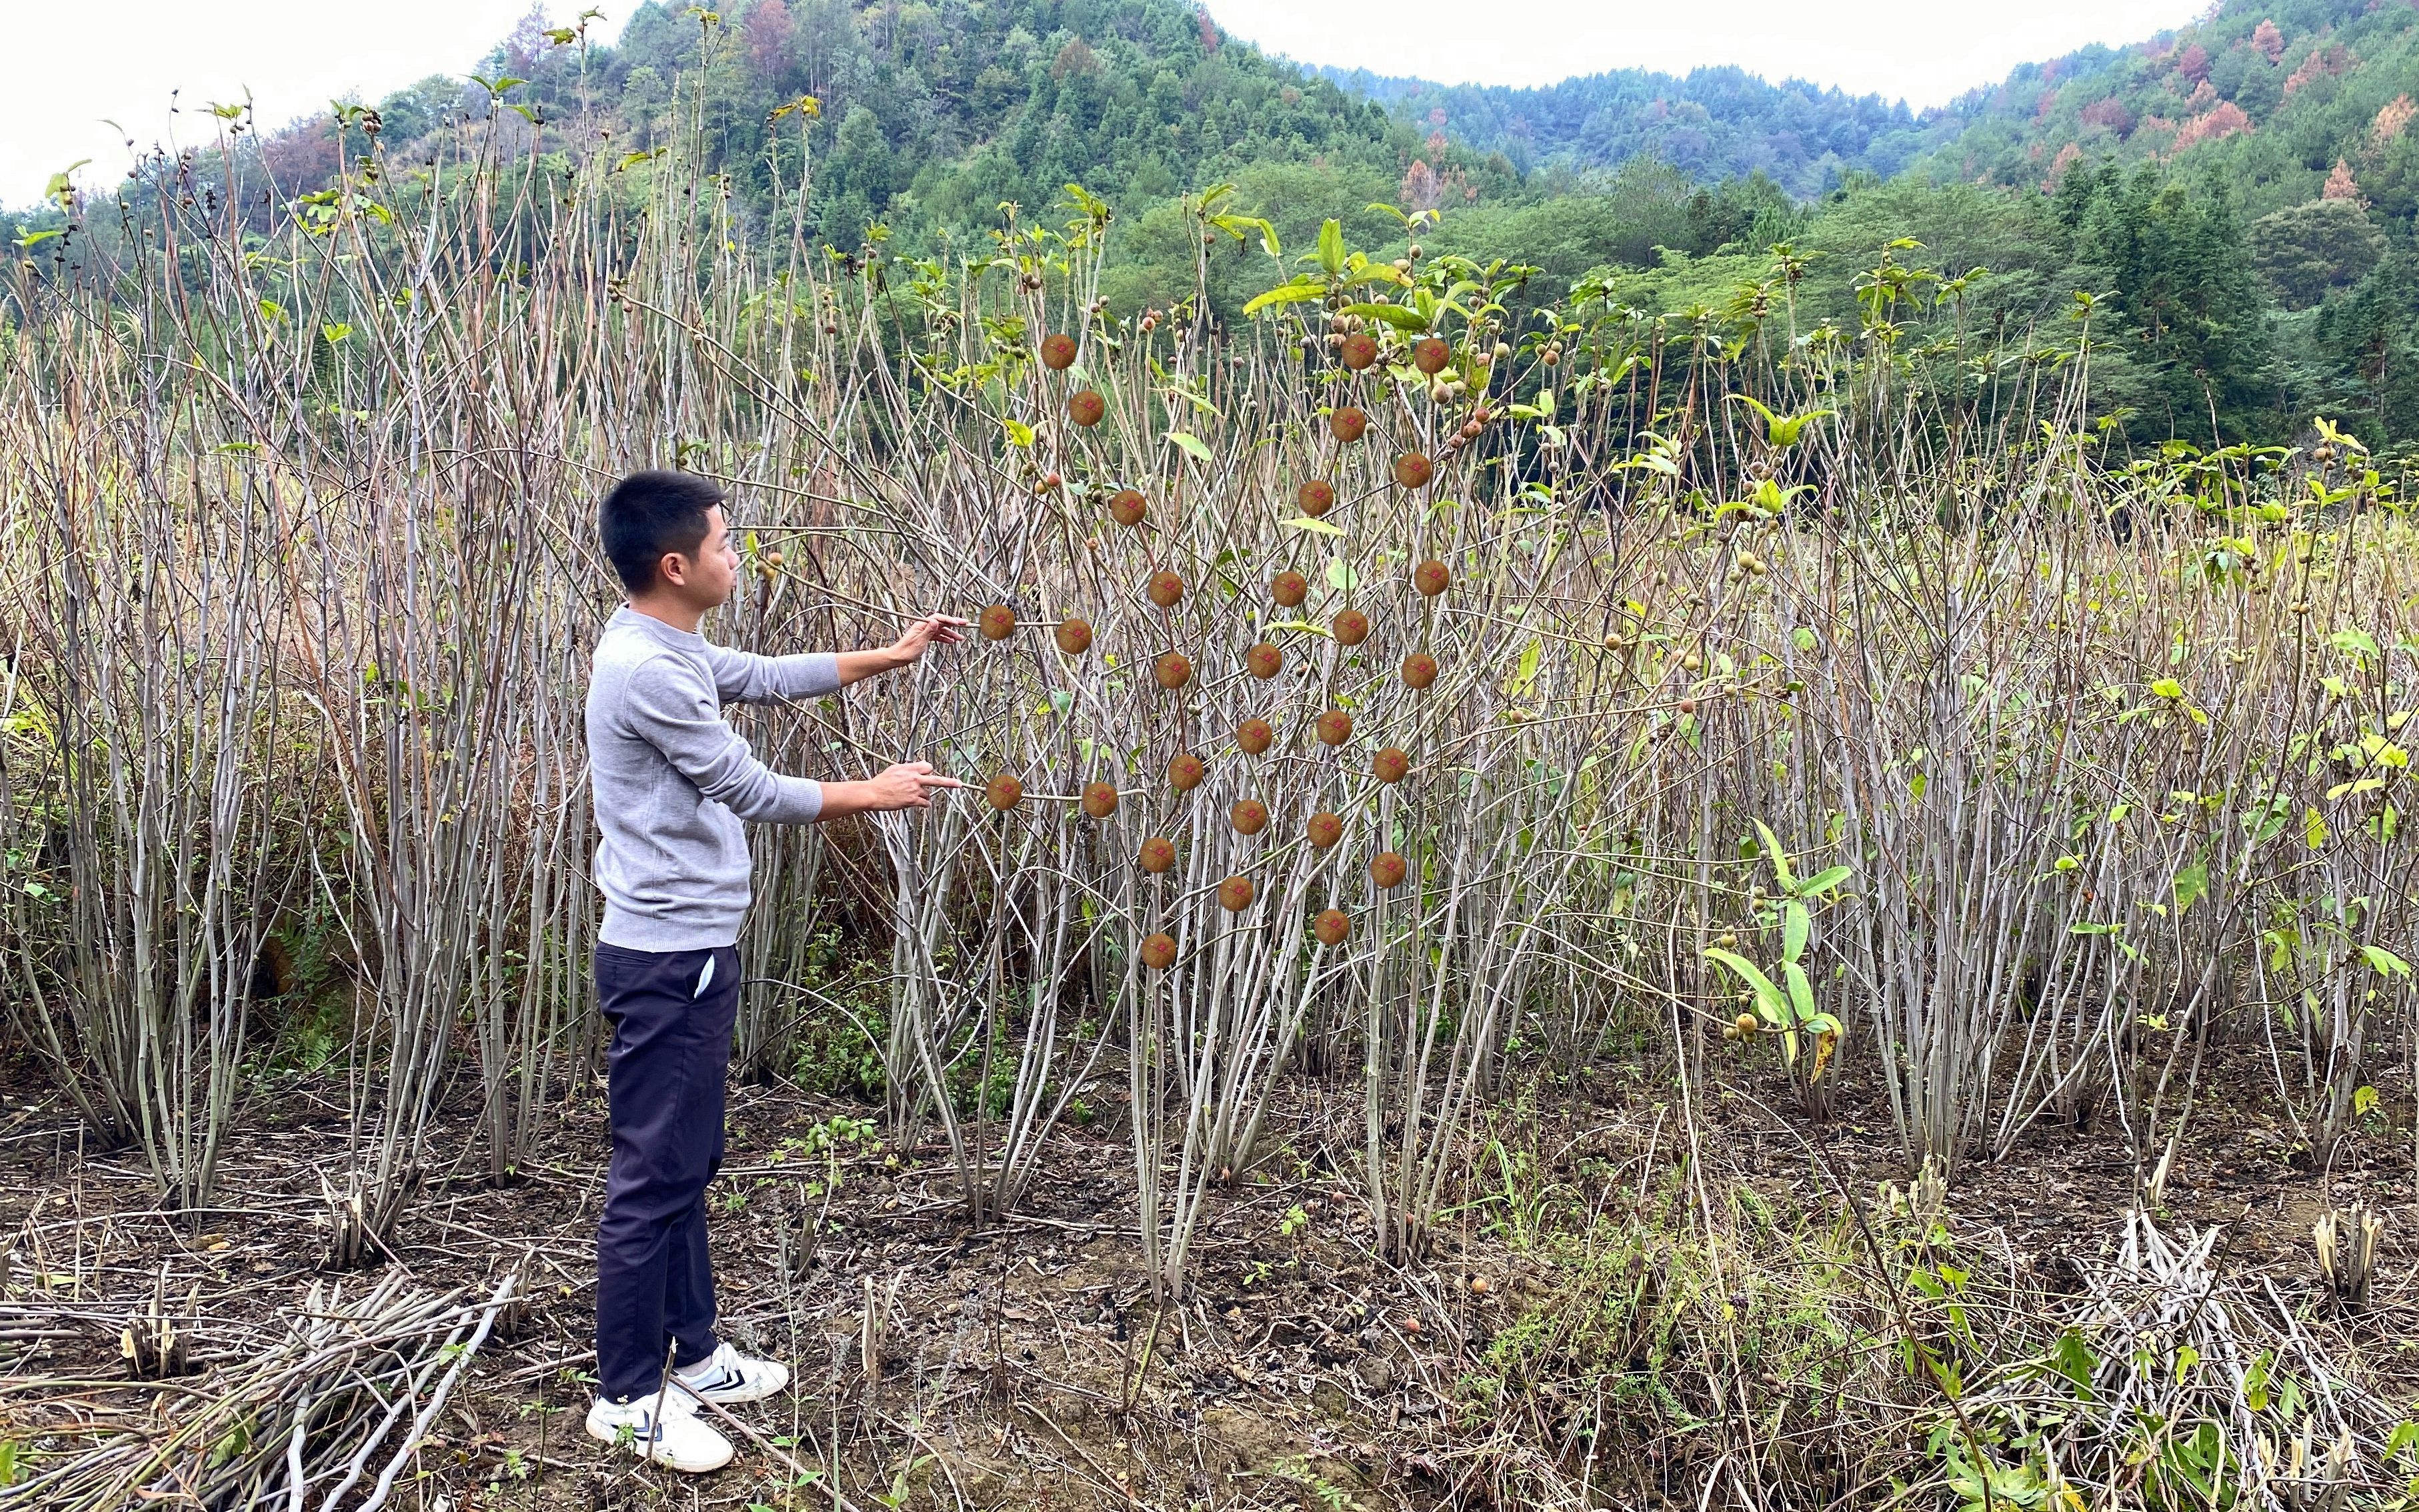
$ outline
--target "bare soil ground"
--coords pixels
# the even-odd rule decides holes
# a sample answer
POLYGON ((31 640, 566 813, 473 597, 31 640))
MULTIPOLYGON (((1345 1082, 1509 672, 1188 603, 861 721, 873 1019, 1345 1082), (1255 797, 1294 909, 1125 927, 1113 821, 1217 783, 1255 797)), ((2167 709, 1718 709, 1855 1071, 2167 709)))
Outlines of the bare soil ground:
MULTIPOLYGON (((1579 1082, 1531 1081, 1477 1136, 1468 1189, 1418 1265, 1384 1263, 1351 1180, 1363 1113, 1354 1088, 1297 1083, 1271 1159, 1213 1201, 1183 1304, 1155 1310, 1132 1222, 1130 1155, 1108 1133, 1060 1128, 1025 1211, 981 1232, 962 1221, 944 1150, 841 1141, 831 1158, 812 1151, 817 1126, 870 1111, 774 1087, 733 1087, 729 1160, 711 1195, 726 1334, 793 1364, 793 1392, 751 1410, 732 1469, 691 1480, 619 1459, 580 1434, 592 1355, 589 1241, 606 1151, 602 1102, 592 1094, 567 1103, 547 1159, 504 1186, 485 1180, 467 1108, 453 1114, 440 1148, 459 1166, 430 1173, 386 1260, 424 1288, 478 1288, 516 1266, 534 1303, 510 1337, 491 1340, 420 1455, 408 1505, 430 1508, 800 1505, 856 1505, 1199 1507, 1486 1505, 1507 1441, 1623 1504, 1698 1504, 1705 1463, 1681 1434, 1624 1432, 1619 1406, 1572 1404, 1551 1381, 1473 1393, 1501 1375, 1494 1341, 1572 1305, 1570 1252, 1549 1242, 1615 1215, 1682 1239, 1711 1204, 1764 1214, 1775 1233, 1822 1232, 1905 1170, 1874 1088, 1848 1085, 1826 1125, 1782 1117, 1783 1086, 1731 1059, 1686 1118, 1668 1074, 1617 1067, 1579 1082)), ((319 1275, 321 1177, 343 1158, 342 1107, 306 1084, 283 1084, 248 1105, 223 1165, 222 1206, 192 1223, 160 1213, 139 1155, 86 1153, 64 1107, 19 1061, 0 1066, 0 1230, 11 1254, 0 1322, 0 1436, 38 1451, 63 1402, 117 1377, 121 1319, 154 1293, 200 1297, 190 1320, 197 1369, 263 1335, 319 1275)), ((2377 1131, 2328 1171, 2310 1170, 2268 1113, 2263 1064, 2246 1048, 2225 1064, 2165 1180, 2162 1227, 2220 1229, 2223 1266, 2264 1273, 2318 1307, 2309 1227, 2324 1207, 2364 1200, 2389 1217, 2379 1289, 2356 1328, 2380 1383, 2408 1401, 2419 1389, 2419 1295, 2412 1290, 2410 1131, 2377 1131)), ((2124 1136, 2104 1125, 2037 1130, 2007 1161, 1960 1169, 1948 1206, 1963 1249, 2002 1270, 2011 1296, 2049 1299, 2073 1288, 2138 1193, 2124 1136)), ((1750 1316, 1767 1290, 1750 1274, 1726 1301, 1750 1316)))

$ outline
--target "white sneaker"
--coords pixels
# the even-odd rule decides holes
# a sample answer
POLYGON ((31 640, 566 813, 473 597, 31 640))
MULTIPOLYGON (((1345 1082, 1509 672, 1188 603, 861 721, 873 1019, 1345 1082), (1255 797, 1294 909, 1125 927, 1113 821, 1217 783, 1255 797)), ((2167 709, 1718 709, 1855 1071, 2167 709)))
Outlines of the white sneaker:
POLYGON ((779 1393, 788 1383, 789 1372, 784 1364, 744 1355, 726 1341, 719 1343, 710 1356, 672 1374, 671 1385, 699 1398, 722 1405, 754 1402, 779 1393))
POLYGON ((657 1464, 681 1473, 701 1473, 717 1470, 732 1459, 733 1447, 719 1432, 697 1417, 694 1403, 677 1392, 661 1394, 661 1417, 656 1417, 656 1393, 628 1403, 614 1403, 597 1397, 586 1417, 588 1434, 610 1445, 624 1446, 657 1464))

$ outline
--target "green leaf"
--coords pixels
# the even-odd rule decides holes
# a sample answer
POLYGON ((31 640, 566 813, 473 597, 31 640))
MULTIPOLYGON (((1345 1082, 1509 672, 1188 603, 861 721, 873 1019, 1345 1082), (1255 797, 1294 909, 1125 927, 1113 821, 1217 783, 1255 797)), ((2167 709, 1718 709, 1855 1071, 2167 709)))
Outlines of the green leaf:
POLYGON ((1023 448, 1029 448, 1034 444, 1035 433, 1031 426, 1016 419, 1010 418, 1003 422, 1010 444, 1023 448))
POLYGON ((2304 837, 2307 848, 2314 851, 2323 848, 2327 841, 2329 831, 2316 807, 2308 807, 2305 811, 2304 837))
POLYGON ((1208 463, 1213 459, 1210 450, 1197 436, 1182 431, 1173 431, 1165 439, 1199 462, 1208 463))
POLYGON ((1349 592, 1359 584, 1358 573, 1340 558, 1330 558, 1327 565, 1325 575, 1330 587, 1338 592, 1349 592))
POLYGON ((2412 967, 2400 957, 2380 946, 2365 944, 2359 947, 2360 953, 2372 969, 2390 979, 2407 977, 2412 974, 2412 967))
POLYGON ((1796 882, 1790 866, 1787 853, 1771 829, 1759 818, 1754 823, 1763 841, 1766 854, 1773 858, 1777 878, 1783 891, 1794 894, 1797 891, 1796 882))
POLYGON ((1282 527, 1333 536, 1340 536, 1344 534, 1342 527, 1322 519, 1305 516, 1283 517, 1279 522, 1282 527))
POLYGON ((1423 332, 1429 328, 1430 322, 1414 310, 1393 304, 1367 303, 1348 305, 1345 313, 1380 320, 1405 331, 1423 332))
POLYGON ((1785 959, 1781 964, 1795 1020, 1803 1026, 1814 1017, 1816 1011, 1809 976, 1795 959, 1785 959))
POLYGON ((2377 641, 2365 632, 2356 628, 2338 629, 2328 637, 2330 645, 2343 655, 2369 660, 2380 659, 2380 652, 2377 641))
POLYGON ((2188 911, 2195 902, 2206 895, 2208 888, 2207 866, 2198 862, 2179 872, 2173 883, 2178 914, 2188 911))
POLYGON ((1810 915, 1804 904, 1794 899, 1785 903, 1783 917, 1783 959, 1794 963, 1801 958, 1810 933, 1810 915))
POLYGON ((1533 683, 1540 667, 1542 653, 1542 640, 1533 639, 1524 648, 1518 658, 1514 674, 1506 689, 1507 696, 1518 699, 1525 696, 1533 683))
POLYGON ((2149 690, 2158 697, 2170 700, 2181 698, 2184 690, 2179 681, 2169 678, 2163 678, 2153 681, 2149 686, 2149 690))
POLYGON ((1249 316, 1271 305, 1312 301, 1323 299, 1329 290, 1325 281, 1308 278, 1298 278, 1269 289, 1248 301, 1243 308, 1243 314, 1249 316))
POLYGON ((1852 869, 1845 865, 1836 865, 1803 882, 1797 890, 1798 896, 1806 898, 1819 897, 1836 887, 1852 875, 1852 869))
POLYGON ((1330 218, 1323 222, 1318 236, 1317 255, 1319 265, 1331 278, 1341 276, 1345 270, 1346 246, 1339 219, 1330 218))
POLYGON ((1703 954, 1733 971, 1754 992, 1766 1018, 1777 1025, 1782 1022, 1787 1001, 1785 995, 1753 964, 1729 950, 1708 947, 1703 954))

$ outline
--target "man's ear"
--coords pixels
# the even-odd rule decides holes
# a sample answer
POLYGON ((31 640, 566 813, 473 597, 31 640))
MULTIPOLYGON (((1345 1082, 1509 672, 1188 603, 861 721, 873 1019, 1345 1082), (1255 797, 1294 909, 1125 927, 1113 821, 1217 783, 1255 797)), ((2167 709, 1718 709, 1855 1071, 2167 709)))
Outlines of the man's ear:
POLYGON ((657 581, 673 586, 686 586, 686 579, 691 564, 689 559, 681 552, 667 552, 658 559, 657 569, 657 581))

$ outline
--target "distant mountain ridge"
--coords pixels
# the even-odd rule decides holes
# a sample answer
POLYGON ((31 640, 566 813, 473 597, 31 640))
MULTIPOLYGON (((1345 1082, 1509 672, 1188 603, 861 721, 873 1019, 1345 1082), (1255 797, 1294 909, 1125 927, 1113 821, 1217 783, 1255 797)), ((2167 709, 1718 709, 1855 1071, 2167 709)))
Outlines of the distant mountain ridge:
POLYGON ((2419 0, 2224 0, 2193 23, 2124 46, 2095 45, 2012 69, 2005 79, 1927 111, 1792 79, 1777 85, 1737 68, 1705 68, 1682 75, 1626 69, 1530 88, 1445 84, 1328 66, 1304 70, 1384 107, 1393 122, 1480 153, 1502 153, 1515 169, 1606 169, 1652 155, 1703 181, 1761 172, 1800 199, 1824 193, 1853 174, 2050 190, 2078 162, 2165 162, 2207 169, 2230 183, 2250 214, 2264 214, 2324 197, 2360 197, 2394 222, 2419 215, 2419 132, 2408 131, 2419 88, 2419 0))
POLYGON ((1822 193, 1851 171, 1891 177, 1938 143, 1943 128, 1955 129, 1948 112, 1915 113, 1903 104, 1793 79, 1776 85, 1737 67, 1707 67, 1680 75, 1637 69, 1612 70, 1531 87, 1444 84, 1329 66, 1304 66, 1305 71, 1384 106, 1396 122, 1487 152, 1502 152, 1519 172, 1540 167, 1611 168, 1639 156, 1654 156, 1703 181, 1761 172, 1801 199, 1822 193))

